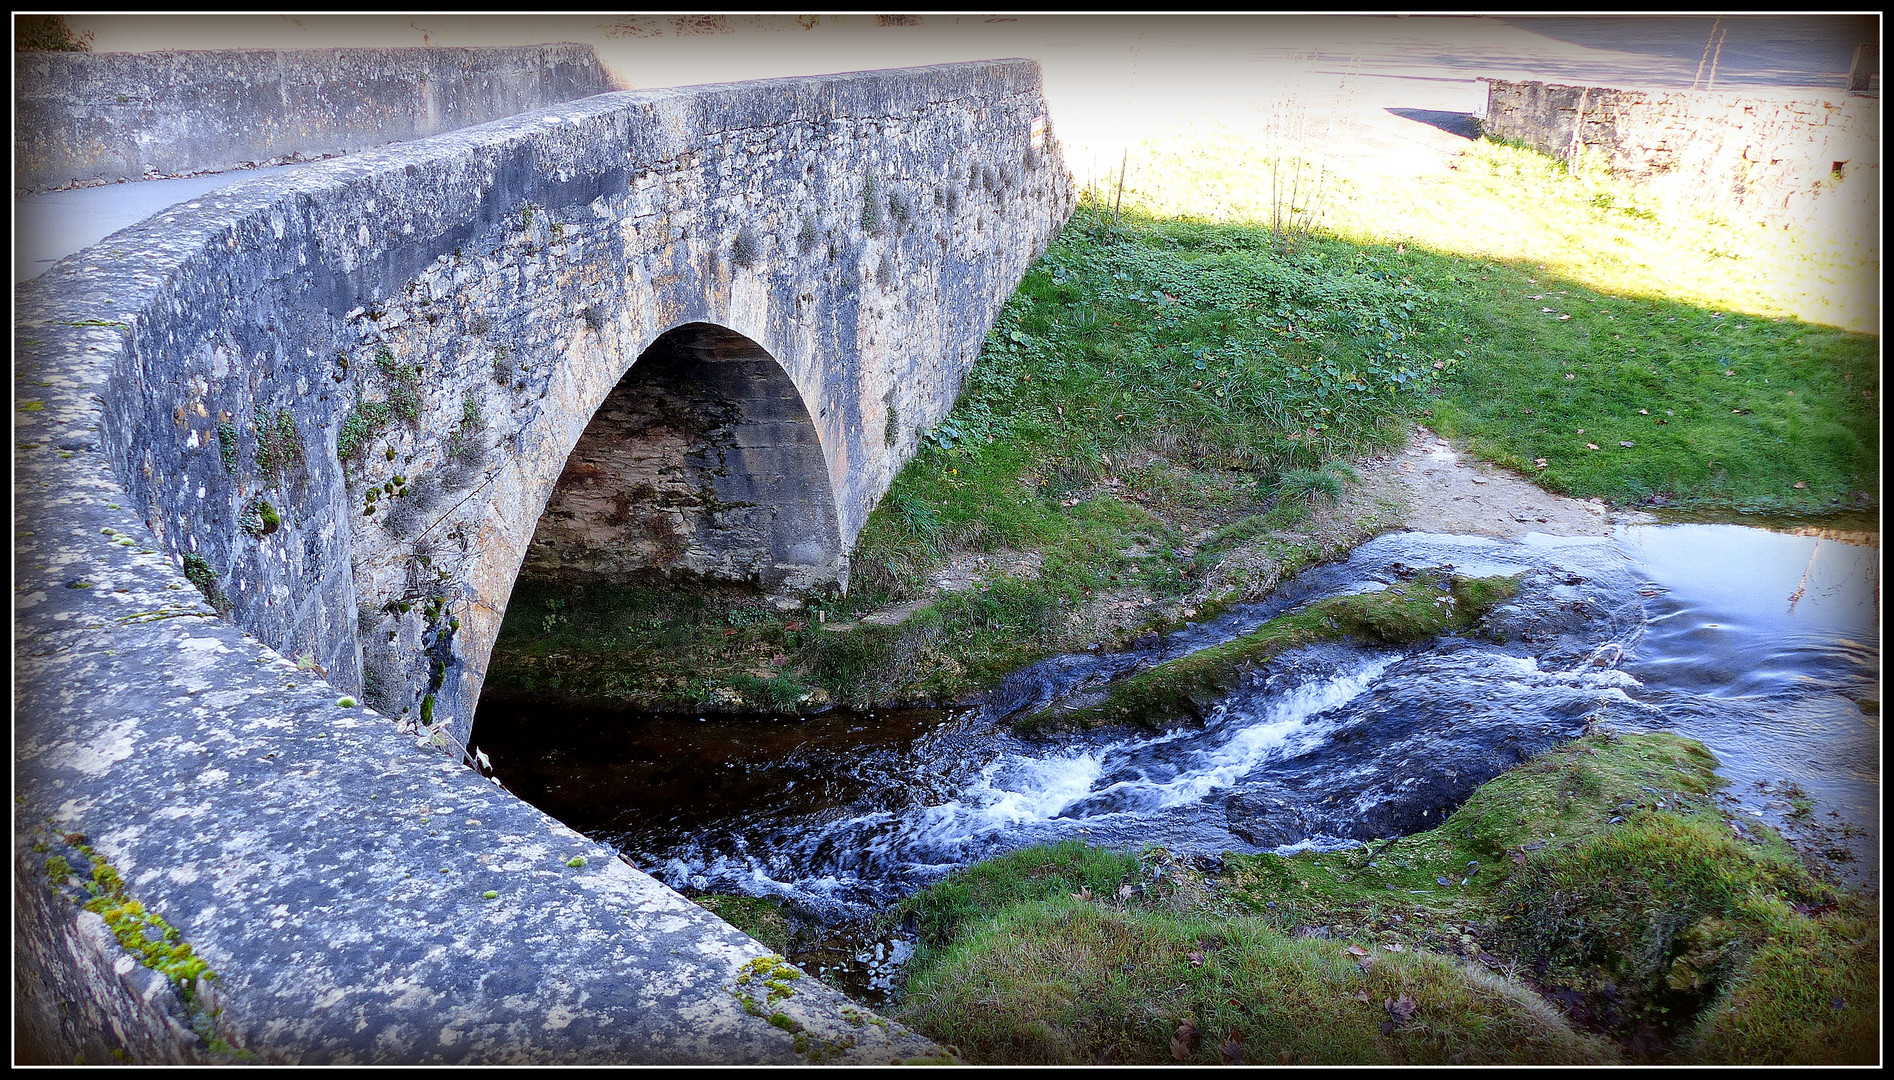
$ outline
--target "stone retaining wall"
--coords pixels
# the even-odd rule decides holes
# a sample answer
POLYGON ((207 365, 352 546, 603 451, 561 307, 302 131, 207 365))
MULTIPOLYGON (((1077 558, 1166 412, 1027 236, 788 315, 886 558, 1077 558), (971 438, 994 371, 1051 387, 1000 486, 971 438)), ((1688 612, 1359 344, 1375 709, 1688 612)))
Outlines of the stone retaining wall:
POLYGON ((589 419, 647 346, 669 330, 703 323, 741 336, 778 364, 806 407, 843 551, 926 427, 947 411, 1000 305, 1070 211, 1071 195, 1031 62, 1001 62, 614 94, 246 183, 173 209, 69 259, 19 290, 16 320, 16 873, 31 902, 16 903, 16 998, 39 1057, 66 1061, 103 1038, 87 1016, 121 1016, 117 1049, 137 1059, 258 1057, 269 1061, 880 1061, 939 1052, 809 980, 757 979, 763 948, 438 751, 461 754, 486 657, 537 521, 589 419), (148 964, 108 954, 79 906, 90 880, 116 933, 131 910, 161 914, 216 977, 132 982, 148 964), (419 513, 387 513, 429 482, 434 497, 419 513))
POLYGON ((1752 219, 1807 221, 1843 207, 1872 207, 1879 194, 1878 98, 1849 95, 1842 91, 1786 93, 1622 89, 1489 79, 1484 135, 1520 140, 1547 154, 1564 157, 1586 150, 1605 153, 1612 173, 1652 186, 1668 197, 1752 219))
POLYGON ((432 135, 615 89, 590 45, 558 44, 520 47, 183 51, 117 54, 31 52, 15 54, 15 187, 27 189, 222 170, 284 158, 314 158, 432 135))

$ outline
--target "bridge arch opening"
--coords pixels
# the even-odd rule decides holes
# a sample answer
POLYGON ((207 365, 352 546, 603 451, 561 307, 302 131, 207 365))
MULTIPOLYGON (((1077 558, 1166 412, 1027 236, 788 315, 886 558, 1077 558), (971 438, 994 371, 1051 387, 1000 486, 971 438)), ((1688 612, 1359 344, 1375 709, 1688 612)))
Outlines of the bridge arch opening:
POLYGON ((545 585, 646 584, 696 579, 749 584, 771 593, 801 594, 846 582, 846 561, 827 458, 806 404, 786 370, 764 347, 740 333, 709 322, 690 322, 665 331, 649 345, 600 405, 569 455, 523 558, 517 583, 545 585))

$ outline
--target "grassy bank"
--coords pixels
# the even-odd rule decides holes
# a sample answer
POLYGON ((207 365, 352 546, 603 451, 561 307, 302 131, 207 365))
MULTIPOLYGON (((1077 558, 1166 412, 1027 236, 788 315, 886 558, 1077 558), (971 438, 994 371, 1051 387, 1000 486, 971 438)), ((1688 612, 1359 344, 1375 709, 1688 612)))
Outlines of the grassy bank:
POLYGON ((1439 828, 1394 842, 1329 854, 1230 856, 1207 871, 1156 849, 1133 855, 1071 844, 1025 851, 972 868, 904 903, 924 935, 902 1018, 976 1062, 1584 1063, 1624 1059, 1698 1063, 1874 1062, 1878 1043, 1878 928, 1872 908, 1811 876, 1782 841, 1759 824, 1732 824, 1715 803, 1714 759, 1698 744, 1666 735, 1596 736, 1577 741, 1490 782, 1439 828))

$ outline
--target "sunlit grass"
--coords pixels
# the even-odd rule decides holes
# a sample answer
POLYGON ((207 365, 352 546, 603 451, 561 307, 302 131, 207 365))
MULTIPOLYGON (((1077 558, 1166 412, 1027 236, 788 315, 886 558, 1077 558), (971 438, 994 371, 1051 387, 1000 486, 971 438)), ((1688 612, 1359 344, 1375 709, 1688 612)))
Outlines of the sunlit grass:
POLYGON ((1442 253, 1512 262, 1621 297, 1657 299, 1764 318, 1785 318, 1866 333, 1878 329, 1879 227, 1863 211, 1862 220, 1802 227, 1746 222, 1699 207, 1662 200, 1631 183, 1612 178, 1594 160, 1572 167, 1531 150, 1482 140, 1471 142, 1448 169, 1401 176, 1368 171, 1328 154, 1317 140, 1288 147, 1264 128, 1240 129, 1221 124, 1195 122, 1166 132, 1132 152, 1125 192, 1107 191, 1103 197, 1157 216, 1269 225, 1282 193, 1283 161, 1303 161, 1305 173, 1321 173, 1321 188, 1301 191, 1298 206, 1330 234, 1364 243, 1417 245, 1442 253))

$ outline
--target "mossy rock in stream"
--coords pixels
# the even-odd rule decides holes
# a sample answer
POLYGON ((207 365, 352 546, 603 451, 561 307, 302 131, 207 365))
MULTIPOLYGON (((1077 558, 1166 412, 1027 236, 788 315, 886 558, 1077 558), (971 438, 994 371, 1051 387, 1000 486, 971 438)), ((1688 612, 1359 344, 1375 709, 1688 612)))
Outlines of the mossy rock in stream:
POLYGON ((1063 729, 1121 725, 1158 730, 1179 722, 1202 719, 1210 708, 1236 690, 1248 672, 1288 650, 1318 642, 1351 639, 1402 645, 1465 629, 1518 591, 1519 578, 1504 576, 1473 578, 1425 572, 1378 592, 1330 598, 1268 622, 1250 634, 1154 667, 1113 684, 1103 702, 1073 707, 1054 704, 1015 723, 1022 734, 1040 734, 1063 729))

